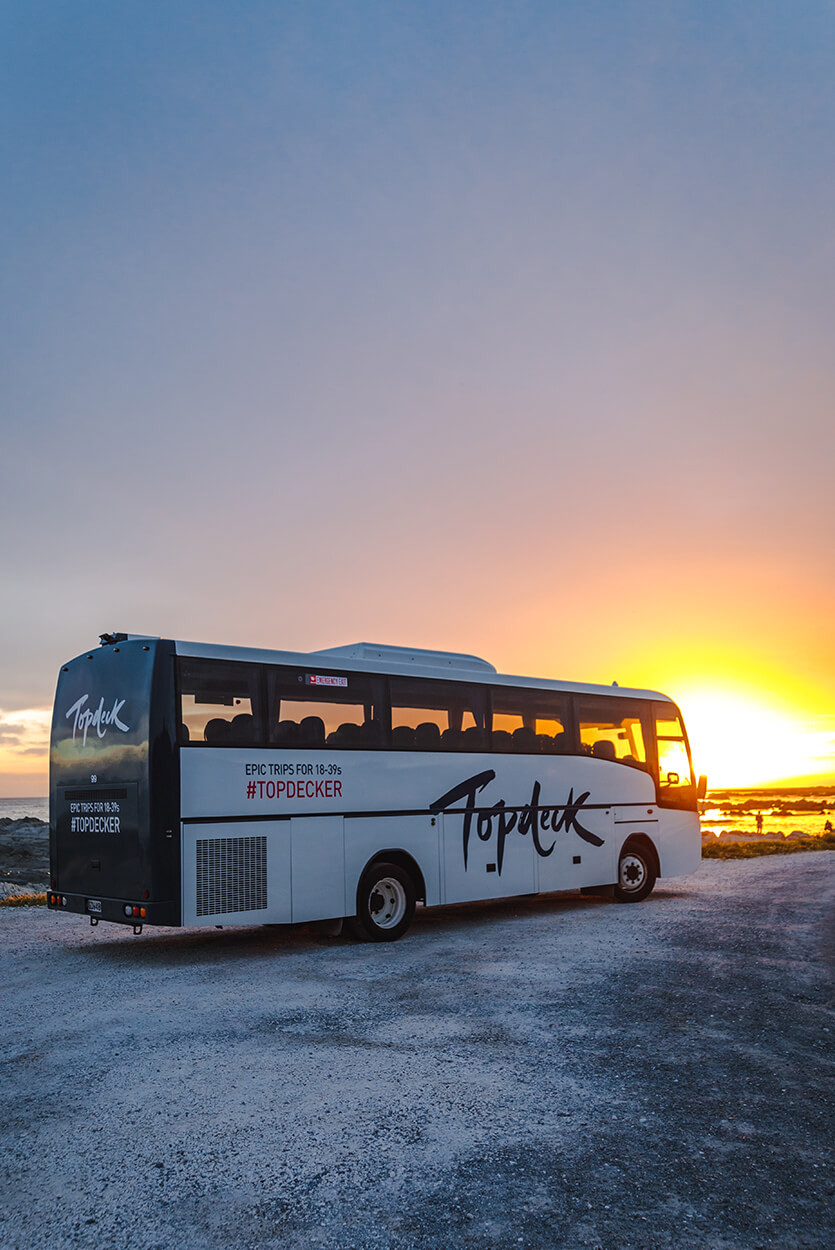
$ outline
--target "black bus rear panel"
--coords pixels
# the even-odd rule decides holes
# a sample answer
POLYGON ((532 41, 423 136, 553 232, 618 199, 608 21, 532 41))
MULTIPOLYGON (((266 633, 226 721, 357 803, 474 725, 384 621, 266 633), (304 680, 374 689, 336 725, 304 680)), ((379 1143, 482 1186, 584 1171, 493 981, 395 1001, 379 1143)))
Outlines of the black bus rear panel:
POLYGON ((179 766, 176 746, 173 643, 154 639, 123 639, 88 652, 65 665, 59 674, 52 726, 50 760, 50 889, 47 898, 50 909, 77 912, 118 923, 179 925, 181 912, 179 824, 179 766))

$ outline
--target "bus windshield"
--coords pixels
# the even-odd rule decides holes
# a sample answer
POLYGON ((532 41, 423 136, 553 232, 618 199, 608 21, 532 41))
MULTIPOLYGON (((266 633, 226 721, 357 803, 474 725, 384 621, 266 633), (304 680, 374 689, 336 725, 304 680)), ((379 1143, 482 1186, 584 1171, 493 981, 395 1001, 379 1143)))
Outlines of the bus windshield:
POLYGON ((666 803, 685 806, 692 806, 696 791, 696 783, 693 771, 688 744, 681 716, 673 704, 654 704, 655 737, 657 745, 659 798, 666 803))

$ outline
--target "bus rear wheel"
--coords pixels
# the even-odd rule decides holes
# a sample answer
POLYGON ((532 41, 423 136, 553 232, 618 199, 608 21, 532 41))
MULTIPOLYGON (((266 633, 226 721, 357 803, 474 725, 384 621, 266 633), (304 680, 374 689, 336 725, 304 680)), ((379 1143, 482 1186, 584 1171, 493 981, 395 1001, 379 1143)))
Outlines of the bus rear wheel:
POLYGON ((357 915, 349 921, 355 936, 361 940, 380 942, 397 940, 407 931, 413 917, 416 901, 416 891, 410 875, 398 865, 380 861, 373 864, 363 875, 357 893, 357 915))
POLYGON ((657 876, 652 858, 645 847, 633 844, 625 846, 621 852, 618 869, 618 881, 615 887, 615 898, 621 902, 638 902, 647 897, 654 887, 657 876))

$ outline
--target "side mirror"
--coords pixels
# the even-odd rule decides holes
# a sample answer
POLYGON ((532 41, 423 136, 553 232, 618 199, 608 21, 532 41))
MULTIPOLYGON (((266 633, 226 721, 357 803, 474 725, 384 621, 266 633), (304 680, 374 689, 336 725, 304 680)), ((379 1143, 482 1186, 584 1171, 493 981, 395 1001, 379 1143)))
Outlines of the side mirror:
POLYGON ((706 797, 707 787, 707 775, 700 775, 698 780, 697 791, 697 799, 702 800, 706 797))

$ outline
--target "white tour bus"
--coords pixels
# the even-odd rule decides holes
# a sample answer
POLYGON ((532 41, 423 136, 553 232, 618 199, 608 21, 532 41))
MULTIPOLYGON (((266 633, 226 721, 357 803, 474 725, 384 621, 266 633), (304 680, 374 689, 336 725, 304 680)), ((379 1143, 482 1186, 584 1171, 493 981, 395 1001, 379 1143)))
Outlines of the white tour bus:
POLYGON ((266 651, 113 634, 64 666, 59 674, 51 736, 49 908, 132 925, 221 925, 349 919, 357 937, 393 941, 407 930, 417 901, 430 906, 581 888, 629 902, 646 898, 658 877, 690 873, 701 855, 698 804, 706 779, 695 780, 682 716, 673 701, 659 693, 501 675, 486 661, 468 655, 362 644, 309 653, 266 651))

